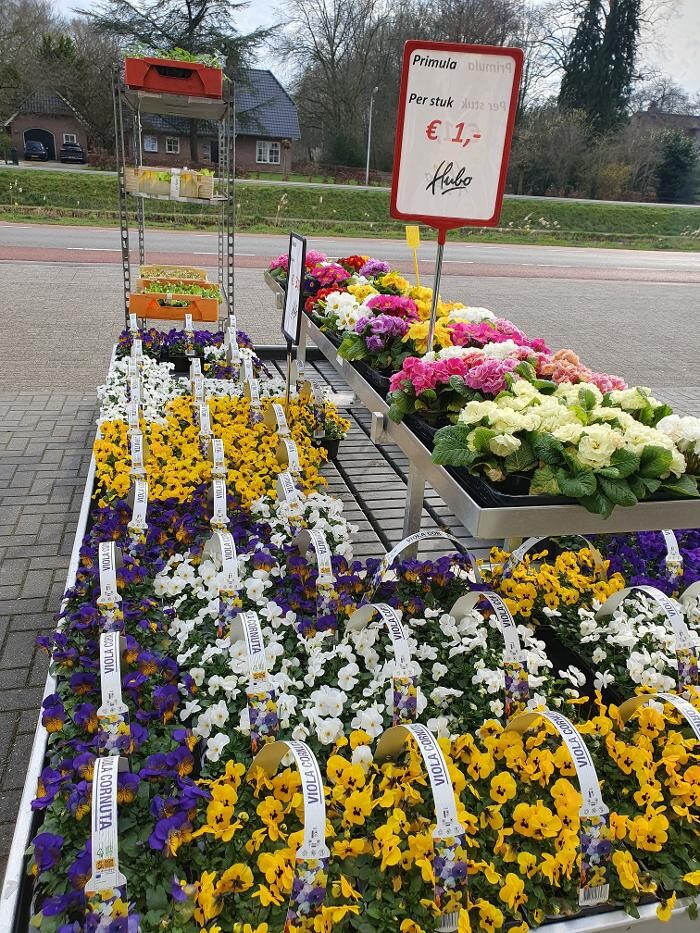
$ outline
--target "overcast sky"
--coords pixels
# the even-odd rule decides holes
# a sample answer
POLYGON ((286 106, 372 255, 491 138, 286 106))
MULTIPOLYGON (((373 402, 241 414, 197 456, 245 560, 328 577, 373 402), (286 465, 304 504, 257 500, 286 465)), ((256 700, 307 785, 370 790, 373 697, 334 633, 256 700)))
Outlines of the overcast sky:
MULTIPOLYGON (((671 75, 675 81, 692 93, 700 91, 700 0, 669 0, 669 6, 671 10, 660 25, 656 34, 647 38, 643 54, 644 64, 655 67, 671 75)), ((237 25, 244 32, 261 25, 270 25, 282 17, 275 17, 274 9, 277 4, 268 0, 251 0, 248 10, 239 18, 237 25)), ((265 53, 260 64, 273 70, 283 79, 287 76, 284 66, 269 53, 265 53)), ((77 0, 54 0, 55 7, 63 12, 70 12, 73 7, 85 5, 77 0)))

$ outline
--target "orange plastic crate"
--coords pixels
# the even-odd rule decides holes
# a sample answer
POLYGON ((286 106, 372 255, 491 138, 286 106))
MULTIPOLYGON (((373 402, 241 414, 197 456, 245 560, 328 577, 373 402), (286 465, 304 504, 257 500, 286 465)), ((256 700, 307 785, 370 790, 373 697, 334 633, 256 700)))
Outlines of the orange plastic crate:
POLYGON ((132 293, 129 297, 129 312, 143 318, 170 320, 184 320, 185 314, 191 314, 193 321, 217 322, 219 314, 219 303, 217 299, 191 295, 179 295, 173 292, 167 299, 165 294, 153 293, 146 294, 138 293, 132 293), (178 302, 177 306, 172 306, 174 302, 178 302))

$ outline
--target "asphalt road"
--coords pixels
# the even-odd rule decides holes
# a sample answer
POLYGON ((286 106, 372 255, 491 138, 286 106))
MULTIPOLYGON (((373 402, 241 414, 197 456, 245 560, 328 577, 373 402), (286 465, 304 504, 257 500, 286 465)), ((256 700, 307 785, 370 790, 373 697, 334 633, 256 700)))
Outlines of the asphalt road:
MULTIPOLYGON (((522 278, 555 278, 700 284, 700 253, 622 250, 542 246, 463 243, 448 241, 445 251, 444 274, 517 277, 522 278)), ((0 260, 113 263, 120 262, 119 233, 115 228, 25 224, 0 224, 0 260)), ((217 260, 217 234, 148 229, 146 236, 146 247, 149 261, 186 263, 213 266, 217 260)), ((403 240, 361 238, 313 237, 308 240, 309 248, 319 249, 331 255, 366 254, 384 258, 408 272, 411 268, 410 254, 403 240)), ((272 257, 287 251, 286 235, 239 234, 236 238, 236 263, 242 267, 264 268, 272 257)), ((431 274, 436 244, 427 242, 420 248, 421 272, 427 276, 431 274)), ((135 229, 132 234, 132 250, 137 242, 135 229)))

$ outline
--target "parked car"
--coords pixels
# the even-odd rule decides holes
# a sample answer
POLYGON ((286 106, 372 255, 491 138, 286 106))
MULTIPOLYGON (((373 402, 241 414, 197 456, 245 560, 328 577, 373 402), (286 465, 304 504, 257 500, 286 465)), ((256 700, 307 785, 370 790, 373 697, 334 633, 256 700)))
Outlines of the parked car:
POLYGON ((67 142, 62 145, 59 152, 59 156, 60 162, 72 162, 85 163, 86 161, 85 152, 79 143, 67 142))
POLYGON ((24 160, 30 160, 35 159, 43 161, 48 161, 49 155, 47 148, 42 142, 33 140, 25 141, 24 154, 24 160))

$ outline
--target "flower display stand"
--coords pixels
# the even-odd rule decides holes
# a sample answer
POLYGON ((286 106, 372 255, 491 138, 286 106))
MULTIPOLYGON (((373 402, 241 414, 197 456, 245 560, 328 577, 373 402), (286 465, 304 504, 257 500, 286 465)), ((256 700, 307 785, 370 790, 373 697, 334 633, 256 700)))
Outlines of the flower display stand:
POLYGON ((221 68, 210 67, 200 63, 151 57, 126 57, 124 65, 124 79, 127 86, 132 89, 150 92, 188 96, 221 99, 223 91, 223 73, 221 68))
POLYGON ((186 314, 191 314, 193 321, 214 322, 218 320, 219 314, 219 302, 214 298, 185 294, 178 294, 176 284, 172 293, 144 293, 134 292, 129 295, 129 312, 141 319, 178 320, 184 320, 186 314))

